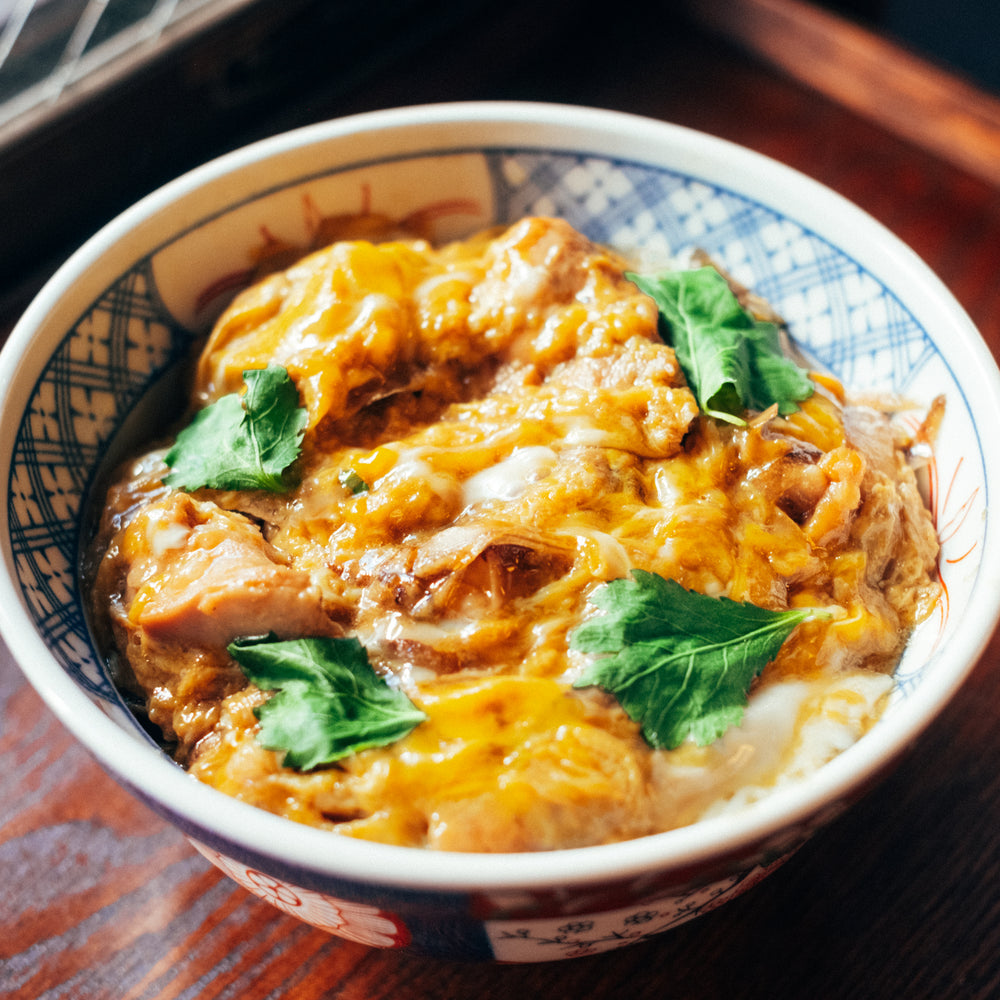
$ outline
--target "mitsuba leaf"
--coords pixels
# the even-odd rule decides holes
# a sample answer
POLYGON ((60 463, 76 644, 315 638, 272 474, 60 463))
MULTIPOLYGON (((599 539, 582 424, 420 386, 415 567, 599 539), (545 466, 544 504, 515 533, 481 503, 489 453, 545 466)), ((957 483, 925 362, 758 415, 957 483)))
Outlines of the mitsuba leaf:
POLYGON ((353 470, 341 470, 338 476, 339 481, 352 495, 356 495, 367 492, 369 488, 368 484, 353 470))
POLYGON ((817 609, 770 610, 724 598, 714 598, 684 589, 679 583, 645 571, 633 570, 632 579, 615 580, 596 590, 590 602, 605 612, 580 625, 571 635, 572 648, 597 655, 573 686, 599 686, 615 696, 629 717, 641 725, 644 737, 654 748, 673 749, 689 737, 701 746, 712 742, 742 720, 752 682, 773 659, 794 628, 805 621, 829 615, 817 609))
POLYGON ((189 491, 200 489, 247 490, 261 489, 273 492, 283 492, 289 488, 285 473, 299 454, 308 412, 300 405, 298 392, 286 369, 275 364, 263 369, 251 369, 244 372, 245 392, 226 395, 199 412, 188 426, 179 433, 165 460, 171 470, 164 479, 167 485, 189 491))
POLYGON ((730 423, 743 424, 745 410, 763 411, 776 403, 781 414, 794 413, 799 403, 815 391, 808 374, 782 352, 778 328, 775 323, 758 321, 742 307, 725 278, 712 266, 686 270, 666 271, 651 275, 628 274, 629 279, 657 303, 661 324, 703 412, 730 423))
POLYGON ((238 639, 227 648, 250 681, 263 690, 276 692, 255 711, 260 723, 258 741, 267 749, 285 751, 284 763, 300 770, 313 769, 364 749, 391 744, 406 735, 427 717, 403 692, 392 688, 372 670, 366 650, 357 639, 317 637, 280 641, 267 637, 238 639))

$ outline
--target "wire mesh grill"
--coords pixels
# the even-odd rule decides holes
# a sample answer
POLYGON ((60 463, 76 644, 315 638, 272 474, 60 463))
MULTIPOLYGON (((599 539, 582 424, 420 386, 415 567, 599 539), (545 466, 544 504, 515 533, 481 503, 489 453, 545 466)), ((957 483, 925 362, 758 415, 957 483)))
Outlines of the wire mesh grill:
POLYGON ((236 7, 245 6, 250 0, 0 0, 0 130, 19 122, 56 113, 60 105, 119 80, 152 57, 161 54, 166 46, 200 27, 207 21, 236 7))

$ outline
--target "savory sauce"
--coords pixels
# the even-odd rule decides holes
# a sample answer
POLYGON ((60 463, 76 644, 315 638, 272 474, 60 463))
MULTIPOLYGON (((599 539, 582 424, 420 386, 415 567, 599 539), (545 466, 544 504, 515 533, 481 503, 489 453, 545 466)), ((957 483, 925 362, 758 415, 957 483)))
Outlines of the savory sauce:
POLYGON ((391 843, 461 851, 534 851, 609 842, 665 830, 753 800, 814 770, 863 735, 881 713, 906 636, 937 598, 937 540, 908 461, 908 441, 887 414, 850 402, 834 379, 817 375, 808 399, 723 421, 703 412, 674 350, 664 339, 657 304, 628 278, 626 263, 557 220, 533 218, 438 249, 421 240, 344 240, 307 256, 242 293, 220 318, 198 360, 192 403, 202 409, 243 390, 245 372, 281 366, 301 401, 301 446, 284 489, 167 486, 171 443, 134 459, 107 494, 94 590, 95 612, 176 757, 198 779, 272 812, 343 834, 391 843), (688 591, 779 612, 813 608, 751 682, 746 710, 716 738, 658 746, 610 686, 578 683, 599 656, 573 640, 579 626, 600 617, 600 589, 639 571, 675 581, 688 591), (362 737, 354 749, 314 767, 291 766, 289 749, 262 737, 262 709, 276 695, 252 681, 230 643, 264 638, 358 640, 379 683, 404 697, 420 721, 381 744, 362 737))

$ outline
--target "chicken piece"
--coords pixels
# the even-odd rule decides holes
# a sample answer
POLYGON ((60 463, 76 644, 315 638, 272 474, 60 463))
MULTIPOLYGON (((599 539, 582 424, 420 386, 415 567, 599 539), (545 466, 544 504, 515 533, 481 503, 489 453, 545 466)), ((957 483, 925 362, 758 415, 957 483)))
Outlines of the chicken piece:
POLYGON ((95 591, 110 596, 111 624, 132 676, 128 679, 147 694, 150 719, 162 728, 166 737, 181 744, 180 756, 216 722, 220 700, 248 683, 226 652, 226 645, 236 637, 274 633, 282 638, 306 635, 337 636, 342 631, 324 611, 319 589, 305 572, 288 567, 266 542, 255 522, 244 516, 179 492, 170 492, 144 507, 115 535, 98 572, 95 591))
POLYGON ((588 418, 603 444, 650 458, 669 457, 679 451, 683 440, 698 415, 698 405, 685 380, 673 349, 664 343, 636 337, 597 356, 577 357, 557 367, 546 382, 546 389, 558 400, 573 400, 578 394, 573 390, 584 390, 580 419, 588 418), (614 427, 617 434, 608 433, 614 427))
POLYGON ((607 249, 590 242, 563 220, 539 217, 520 220, 490 244, 484 257, 485 275, 470 291, 469 331, 509 360, 532 364, 544 375, 557 365, 579 354, 606 354, 609 346, 635 337, 658 342, 656 306, 624 274, 624 262, 607 249))
POLYGON ((572 538, 561 539, 523 527, 497 522, 489 525, 469 524, 454 525, 430 536, 425 544, 412 547, 391 546, 381 551, 373 550, 361 560, 357 582, 368 590, 369 597, 381 591, 391 595, 394 606, 408 608, 415 617, 438 616, 445 609, 461 605, 468 611, 470 602, 496 611, 511 597, 531 592, 564 573, 572 563, 575 549, 572 538))
POLYGON ((123 602, 129 628, 142 630, 153 640, 202 647, 220 647, 239 636, 273 633, 283 636, 340 634, 322 608, 319 593, 306 574, 285 564, 264 539, 255 523, 242 515, 180 493, 171 493, 161 502, 143 509, 128 526, 121 547, 128 561, 123 602))

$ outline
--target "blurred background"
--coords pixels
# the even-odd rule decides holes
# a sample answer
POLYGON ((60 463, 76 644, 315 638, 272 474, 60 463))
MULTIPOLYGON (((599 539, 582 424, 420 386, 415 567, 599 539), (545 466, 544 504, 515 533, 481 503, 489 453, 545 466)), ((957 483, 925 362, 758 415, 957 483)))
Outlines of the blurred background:
POLYGON ((997 55, 997 44, 1000 39, 1000 5, 993 0, 870 0, 823 0, 826 7, 885 33, 891 38, 959 73, 991 91, 1000 91, 1000 60, 997 55))
MULTIPOLYGON (((675 64, 692 20, 750 45, 795 72, 795 49, 818 32, 832 32, 848 46, 861 44, 848 33, 853 24, 900 45, 991 92, 1000 88, 994 41, 1000 33, 1000 5, 991 0, 829 0, 811 4, 790 0, 632 0, 624 16, 610 16, 608 5, 586 0, 509 0, 501 5, 480 0, 0 0, 0 226, 0 270, 8 296, 29 292, 80 242, 137 198, 202 161, 257 138, 320 119, 374 108, 453 99, 526 98, 602 104, 601 81, 625 66, 635 45, 661 45, 675 64)), ((632 98, 622 110, 646 111, 640 80, 632 98)))

